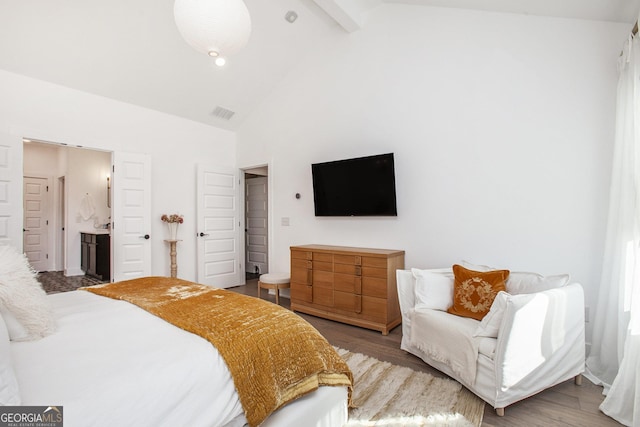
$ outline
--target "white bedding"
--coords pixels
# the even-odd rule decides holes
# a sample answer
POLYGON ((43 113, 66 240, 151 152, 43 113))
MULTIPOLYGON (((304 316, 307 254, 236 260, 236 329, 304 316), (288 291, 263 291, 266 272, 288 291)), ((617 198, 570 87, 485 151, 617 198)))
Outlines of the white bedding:
MULTIPOLYGON (((57 332, 38 341, 26 342, 12 342, 11 349, 23 405, 63 405, 65 426, 232 426, 245 424, 243 412, 228 369, 215 348, 206 340, 178 328, 126 302, 114 300, 83 291, 76 291, 48 296, 53 305, 58 326, 57 332)), ((324 387, 277 411, 264 425, 295 425, 295 415, 308 417, 310 408, 319 409, 318 420, 306 425, 341 425, 346 419, 346 389, 341 387, 324 387)))

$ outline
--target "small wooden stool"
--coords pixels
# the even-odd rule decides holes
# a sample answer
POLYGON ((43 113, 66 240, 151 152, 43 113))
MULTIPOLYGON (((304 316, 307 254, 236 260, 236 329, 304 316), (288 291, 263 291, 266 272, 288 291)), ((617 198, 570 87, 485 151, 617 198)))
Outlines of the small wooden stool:
POLYGON ((288 274, 284 273, 268 273, 260 276, 258 280, 258 296, 260 299, 260 292, 262 288, 267 289, 273 289, 275 292, 276 304, 279 304, 279 289, 285 289, 290 288, 290 278, 288 274))

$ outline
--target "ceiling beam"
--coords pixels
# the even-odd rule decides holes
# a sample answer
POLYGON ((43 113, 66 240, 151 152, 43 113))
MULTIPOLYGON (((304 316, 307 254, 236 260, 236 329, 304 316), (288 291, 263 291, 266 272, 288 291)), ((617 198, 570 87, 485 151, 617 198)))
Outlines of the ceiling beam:
POLYGON ((350 33, 362 29, 362 11, 358 9, 356 5, 357 1, 349 0, 314 0, 314 2, 342 27, 346 31, 350 33))

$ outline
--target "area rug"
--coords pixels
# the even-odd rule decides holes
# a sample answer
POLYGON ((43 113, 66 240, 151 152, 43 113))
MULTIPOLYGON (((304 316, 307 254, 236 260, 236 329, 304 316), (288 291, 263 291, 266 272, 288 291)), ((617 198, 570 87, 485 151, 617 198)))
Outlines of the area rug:
POLYGON ((106 282, 87 276, 64 276, 62 271, 55 272, 51 271, 51 272, 39 272, 37 278, 41 284, 46 293, 49 294, 72 291, 82 287, 90 286, 106 282))
POLYGON ((354 376, 353 408, 349 412, 349 421, 345 426, 436 426, 477 427, 481 426, 484 410, 484 402, 454 380, 435 377, 425 372, 415 371, 409 368, 395 365, 358 353, 352 353, 347 350, 335 348, 348 364, 354 376))

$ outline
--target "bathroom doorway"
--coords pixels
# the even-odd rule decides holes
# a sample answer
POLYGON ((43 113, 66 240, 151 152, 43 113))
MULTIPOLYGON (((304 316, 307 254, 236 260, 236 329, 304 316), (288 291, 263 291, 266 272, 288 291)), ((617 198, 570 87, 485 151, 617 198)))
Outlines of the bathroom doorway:
MULTIPOLYGON (((111 220, 111 210, 109 200, 112 152, 54 143, 46 141, 25 140, 23 142, 23 176, 28 177, 41 177, 47 180, 43 197, 46 203, 46 210, 42 215, 43 232, 47 239, 46 245, 40 256, 44 260, 35 268, 39 271, 61 271, 66 276, 78 276, 86 274, 82 269, 81 232, 108 234, 111 220)), ((26 219, 28 198, 25 191, 25 230, 28 230, 26 219)), ((25 231, 24 248, 28 254, 27 231, 25 231)), ((31 184, 31 190, 36 188, 31 184)))
POLYGON ((259 277, 260 274, 264 274, 269 272, 269 244, 268 240, 269 228, 268 173, 268 166, 263 166, 244 170, 245 218, 245 274, 247 280, 259 277))

